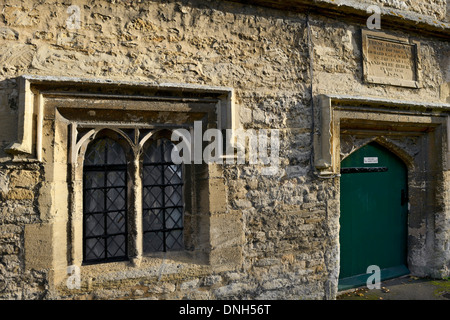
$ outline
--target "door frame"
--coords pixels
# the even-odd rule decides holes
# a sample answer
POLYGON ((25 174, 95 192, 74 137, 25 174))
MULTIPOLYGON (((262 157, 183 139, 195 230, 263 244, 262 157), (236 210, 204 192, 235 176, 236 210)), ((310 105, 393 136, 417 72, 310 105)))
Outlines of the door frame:
MULTIPOLYGON (((445 250, 449 238, 445 223, 447 216, 445 204, 450 202, 450 194, 445 191, 445 185, 450 179, 450 154, 448 150, 450 135, 446 133, 450 126, 450 104, 430 103, 407 101, 400 101, 358 96, 318 95, 315 105, 319 106, 317 122, 319 127, 314 134, 314 164, 318 178, 333 182, 338 191, 331 201, 339 203, 340 194, 339 187, 340 160, 369 141, 375 141, 395 154, 406 164, 408 171, 409 208, 408 227, 407 263, 411 274, 418 276, 441 277, 450 275, 447 266, 450 262, 450 253, 445 250)), ((329 224, 338 228, 331 236, 333 245, 328 249, 328 254, 332 257, 330 261, 328 288, 332 294, 338 292, 340 246, 339 241, 339 205, 334 205, 336 214, 331 214, 329 224)))

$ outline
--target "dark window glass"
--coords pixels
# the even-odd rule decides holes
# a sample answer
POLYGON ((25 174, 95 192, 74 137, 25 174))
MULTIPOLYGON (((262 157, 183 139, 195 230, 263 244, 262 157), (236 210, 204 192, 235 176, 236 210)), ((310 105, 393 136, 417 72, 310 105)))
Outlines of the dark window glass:
POLYGON ((182 165, 174 164, 171 160, 171 154, 174 144, 170 141, 166 139, 160 139, 153 142, 147 146, 144 151, 143 164, 143 231, 144 231, 143 242, 144 252, 167 251, 183 249, 183 184, 182 165))
POLYGON ((125 260, 127 255, 127 169, 125 152, 119 143, 109 138, 99 138, 90 143, 86 152, 83 171, 83 238, 84 242, 83 259, 85 263, 92 263, 125 260))

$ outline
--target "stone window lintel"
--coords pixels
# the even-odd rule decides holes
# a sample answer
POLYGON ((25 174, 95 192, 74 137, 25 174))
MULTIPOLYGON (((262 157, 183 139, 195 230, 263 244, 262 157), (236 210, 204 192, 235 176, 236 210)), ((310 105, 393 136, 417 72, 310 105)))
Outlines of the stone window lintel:
MULTIPOLYGON (((209 102, 216 101, 216 128, 220 130, 229 129, 235 129, 239 127, 238 114, 234 101, 234 89, 226 87, 208 86, 190 84, 133 82, 80 78, 46 76, 25 75, 18 77, 19 92, 18 111, 18 125, 17 140, 8 146, 5 151, 14 157, 15 161, 42 161, 42 144, 43 126, 46 100, 57 99, 62 102, 74 99, 77 101, 84 100, 84 105, 88 105, 103 98, 110 101, 120 101, 128 107, 132 101, 138 103, 154 101, 178 102, 182 103, 195 102, 209 102)), ((73 101, 69 102, 73 105, 73 101)))

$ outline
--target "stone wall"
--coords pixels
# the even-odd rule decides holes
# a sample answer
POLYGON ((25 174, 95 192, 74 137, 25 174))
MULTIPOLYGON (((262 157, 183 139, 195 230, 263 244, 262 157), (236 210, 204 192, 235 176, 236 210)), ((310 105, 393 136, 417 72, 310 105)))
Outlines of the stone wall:
MULTIPOLYGON (((360 58, 360 28, 364 26, 300 12, 292 12, 221 1, 72 1, 51 1, 37 4, 26 1, 2 1, 0 25, 0 163, 0 299, 78 298, 83 299, 126 298, 207 299, 331 299, 335 297, 338 265, 339 182, 335 179, 318 179, 312 167, 312 131, 319 118, 318 111, 314 109, 312 96, 321 93, 348 94, 434 102, 442 101, 439 89, 445 78, 443 70, 446 52, 450 49, 449 43, 441 40, 424 38, 418 33, 411 36, 421 42, 423 88, 416 90, 363 84, 360 58), (14 78, 22 74, 76 77, 166 83, 183 83, 230 87, 235 88, 235 101, 240 110, 239 119, 245 129, 279 129, 281 134, 280 169, 275 176, 262 176, 260 167, 248 165, 225 165, 223 169, 228 201, 226 210, 240 212, 244 231, 243 264, 236 269, 223 271, 177 261, 160 260, 153 265, 143 268, 112 269, 108 274, 83 279, 81 289, 70 290, 63 284, 53 288, 50 269, 26 271, 24 258, 25 242, 24 224, 40 224, 40 211, 36 195, 42 186, 43 169, 40 164, 16 162, 3 149, 16 139, 18 84, 14 78), (79 5, 81 17, 80 29, 67 30, 68 8, 72 4, 79 5)), ((442 20, 445 1, 436 0, 420 6, 409 0, 408 5, 419 13, 435 16, 442 20)), ((377 1, 389 6, 396 6, 396 1, 377 1)))
POLYGON ((441 21, 445 21, 446 13, 447 0, 410 0, 406 1, 398 0, 373 0, 369 2, 372 2, 378 4, 384 7, 399 9, 407 11, 415 12, 423 15, 430 16, 441 21))
POLYGON ((36 224, 40 222, 39 211, 35 195, 40 186, 41 169, 39 165, 31 164, 20 165, 2 164, 0 168, 0 283, 1 298, 5 299, 41 299, 45 297, 47 287, 47 272, 40 270, 25 271, 24 250, 24 233, 25 225, 30 224, 36 224))
POLYGON ((450 22, 450 1, 447 1, 446 12, 446 21, 449 22, 450 22))

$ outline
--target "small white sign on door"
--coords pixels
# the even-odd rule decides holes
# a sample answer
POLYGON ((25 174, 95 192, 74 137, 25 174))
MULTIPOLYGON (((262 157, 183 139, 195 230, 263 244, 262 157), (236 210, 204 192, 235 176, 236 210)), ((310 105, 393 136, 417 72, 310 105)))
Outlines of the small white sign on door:
POLYGON ((378 164, 378 157, 364 157, 364 164, 378 164))

